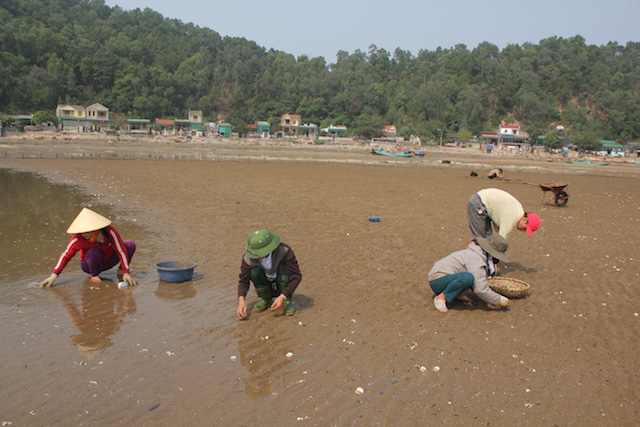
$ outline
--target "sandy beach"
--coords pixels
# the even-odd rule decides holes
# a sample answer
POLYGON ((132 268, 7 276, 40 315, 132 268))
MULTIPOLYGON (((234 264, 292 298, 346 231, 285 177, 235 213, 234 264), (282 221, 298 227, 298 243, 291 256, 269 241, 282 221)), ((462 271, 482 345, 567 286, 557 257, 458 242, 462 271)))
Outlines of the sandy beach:
MULTIPOLYGON (((0 168, 36 174, 52 187, 27 187, 2 206, 7 216, 20 216, 20 222, 2 224, 4 274, 0 274, 2 358, 1 421, 15 425, 276 425, 530 425, 635 425, 640 407, 638 284, 640 280, 640 167, 634 163, 586 166, 523 157, 489 156, 462 150, 428 150, 424 158, 392 159, 373 157, 367 147, 212 144, 174 142, 1 140, 0 168), (542 218, 542 226, 532 239, 514 230, 510 235, 509 259, 500 273, 531 284, 528 298, 513 300, 508 310, 494 311, 479 301, 472 307, 454 304, 446 314, 435 311, 426 275, 435 261, 466 246, 470 239, 465 206, 470 195, 487 186, 505 189, 542 218), (299 309, 293 318, 270 312, 251 314, 246 322, 236 319, 236 286, 242 252, 248 232, 260 226, 278 233, 297 255, 304 278, 293 298, 299 309), (92 285, 74 258, 52 289, 39 289, 33 284, 47 277, 69 238, 64 231, 84 203, 108 215, 125 239, 134 239, 139 247, 131 265, 141 283, 135 289, 118 290, 114 272, 99 285, 92 285), (171 259, 197 261, 195 280, 181 284, 159 283, 154 263, 171 259), (566 208, 543 202, 543 193, 535 183, 565 182, 570 198, 566 208), (470 176, 470 170, 483 174, 499 165, 509 180, 491 180, 470 176), (380 223, 367 221, 370 215, 380 216, 380 223)), ((247 297, 250 306, 258 300, 253 287, 247 297)))

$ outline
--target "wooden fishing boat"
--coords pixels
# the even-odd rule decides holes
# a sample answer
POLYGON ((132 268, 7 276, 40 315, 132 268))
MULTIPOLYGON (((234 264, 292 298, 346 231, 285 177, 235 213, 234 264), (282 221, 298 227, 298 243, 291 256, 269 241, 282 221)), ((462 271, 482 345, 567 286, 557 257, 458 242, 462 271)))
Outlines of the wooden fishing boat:
POLYGON ((399 151, 391 153, 380 150, 382 149, 377 148, 372 150, 372 154, 390 157, 412 157, 415 155, 412 153, 403 151, 399 151))
POLYGON ((605 166, 609 164, 609 162, 600 162, 582 161, 570 161, 568 162, 572 164, 585 165, 596 165, 605 166))

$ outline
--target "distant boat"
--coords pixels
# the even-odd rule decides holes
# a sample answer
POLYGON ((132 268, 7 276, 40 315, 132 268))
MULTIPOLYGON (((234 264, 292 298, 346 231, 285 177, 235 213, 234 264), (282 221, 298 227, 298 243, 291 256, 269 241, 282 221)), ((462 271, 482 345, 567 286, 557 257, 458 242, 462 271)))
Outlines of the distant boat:
POLYGON ((412 157, 415 155, 412 153, 403 151, 399 151, 391 153, 383 151, 379 148, 377 148, 372 150, 372 154, 391 157, 412 157))
POLYGON ((570 161, 569 163, 573 164, 584 165, 597 165, 604 166, 609 165, 609 162, 600 162, 582 161, 570 161))

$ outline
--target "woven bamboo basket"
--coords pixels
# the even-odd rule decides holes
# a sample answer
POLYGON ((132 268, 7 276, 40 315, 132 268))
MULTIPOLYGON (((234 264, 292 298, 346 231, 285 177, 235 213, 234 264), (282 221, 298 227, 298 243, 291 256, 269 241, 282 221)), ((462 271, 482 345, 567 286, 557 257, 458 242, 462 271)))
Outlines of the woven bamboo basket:
POLYGON ((496 292, 506 297, 515 299, 520 298, 524 298, 527 294, 530 288, 529 284, 521 280, 507 277, 496 276, 488 280, 489 287, 496 292))

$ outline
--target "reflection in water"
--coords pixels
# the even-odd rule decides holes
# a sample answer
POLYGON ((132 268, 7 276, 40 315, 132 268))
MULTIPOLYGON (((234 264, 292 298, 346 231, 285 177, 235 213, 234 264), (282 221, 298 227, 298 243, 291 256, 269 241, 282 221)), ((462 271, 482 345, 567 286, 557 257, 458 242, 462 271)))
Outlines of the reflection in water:
POLYGON ((53 184, 33 174, 0 168, 0 242, 0 284, 16 283, 36 274, 47 277, 65 244, 65 232, 70 220, 82 206, 88 204, 87 198, 65 186, 53 184))
POLYGON ((267 319, 259 325, 251 324, 245 324, 239 327, 240 334, 238 344, 241 363, 249 372, 249 376, 243 379, 246 395, 254 399, 258 399, 269 395, 271 391, 271 382, 283 374, 288 360, 284 355, 289 351, 286 347, 289 338, 277 337, 270 337, 268 322, 276 319, 267 319))
POLYGON ((180 300, 187 299, 191 298, 195 296, 197 292, 195 287, 192 282, 176 283, 170 283, 162 281, 159 281, 157 290, 155 293, 156 296, 162 299, 171 300, 180 300))
MULTIPOLYGON (((243 379, 246 395, 254 399, 258 399, 267 396, 271 393, 271 384, 287 372, 287 367, 291 361, 285 355, 290 351, 289 344, 291 334, 287 332, 287 325, 284 314, 275 314, 267 310, 266 312, 258 313, 249 312, 249 320, 238 322, 237 331, 237 340, 241 363, 249 371, 249 376, 243 379)), ((305 295, 298 293, 293 296, 299 311, 314 306, 313 299, 305 295)))
POLYGON ((83 284, 79 295, 64 287, 55 287, 51 289, 60 299, 74 325, 80 333, 71 336, 73 343, 77 346, 78 350, 90 360, 105 349, 113 345, 112 337, 120 328, 125 317, 136 312, 136 307, 132 288, 119 289, 116 283, 108 280, 104 280, 97 284, 86 280, 83 284))

